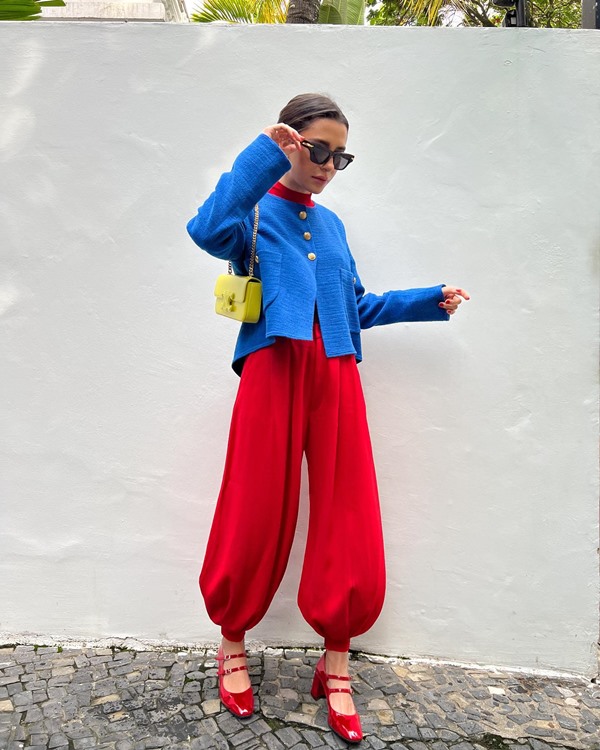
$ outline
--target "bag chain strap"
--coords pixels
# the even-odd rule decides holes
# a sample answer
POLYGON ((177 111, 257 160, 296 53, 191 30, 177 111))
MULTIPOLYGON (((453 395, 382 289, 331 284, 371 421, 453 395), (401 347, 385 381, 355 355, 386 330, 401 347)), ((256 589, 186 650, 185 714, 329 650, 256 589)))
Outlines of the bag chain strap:
MULTIPOLYGON (((258 228, 259 218, 259 207, 257 203, 254 208, 254 221, 251 253, 249 265, 249 276, 253 278, 254 272, 254 266, 256 255, 256 248, 258 228)), ((228 261, 228 274, 233 274, 233 270, 231 261, 228 261)))

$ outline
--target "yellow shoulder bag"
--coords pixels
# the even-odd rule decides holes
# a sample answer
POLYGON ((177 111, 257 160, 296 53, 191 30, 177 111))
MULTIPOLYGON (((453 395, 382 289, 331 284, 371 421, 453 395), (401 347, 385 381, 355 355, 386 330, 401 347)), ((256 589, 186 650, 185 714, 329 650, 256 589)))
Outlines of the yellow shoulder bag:
POLYGON ((215 307, 216 313, 243 322, 256 323, 260 317, 261 309, 262 285, 260 280, 254 276, 254 264, 256 256, 256 247, 258 228, 259 210, 258 203, 254 209, 254 223, 248 276, 234 275, 231 262, 228 263, 228 273, 219 275, 216 282, 214 294, 216 298, 215 307))

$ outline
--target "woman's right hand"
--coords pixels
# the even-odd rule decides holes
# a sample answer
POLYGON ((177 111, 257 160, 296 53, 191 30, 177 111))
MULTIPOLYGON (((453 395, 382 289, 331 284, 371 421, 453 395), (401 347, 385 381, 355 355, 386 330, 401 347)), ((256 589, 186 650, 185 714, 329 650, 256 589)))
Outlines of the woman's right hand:
POLYGON ((263 133, 272 139, 284 152, 288 156, 293 152, 301 150, 301 144, 304 139, 296 130, 283 123, 277 123, 279 124, 271 125, 264 129, 263 133))

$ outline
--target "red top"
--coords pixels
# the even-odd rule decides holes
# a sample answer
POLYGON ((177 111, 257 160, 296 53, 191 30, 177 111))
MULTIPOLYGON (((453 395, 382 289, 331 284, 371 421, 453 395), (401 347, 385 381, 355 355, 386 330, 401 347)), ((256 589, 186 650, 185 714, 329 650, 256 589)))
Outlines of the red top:
POLYGON ((315 205, 312 199, 312 194, 295 191, 287 187, 278 181, 268 192, 272 194, 290 201, 302 204, 309 207, 314 207, 315 205))

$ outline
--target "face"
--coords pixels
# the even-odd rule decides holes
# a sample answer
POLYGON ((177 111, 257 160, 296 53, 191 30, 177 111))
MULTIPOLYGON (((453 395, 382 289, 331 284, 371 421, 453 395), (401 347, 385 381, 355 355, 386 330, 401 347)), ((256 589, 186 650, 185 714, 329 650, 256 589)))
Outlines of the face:
MULTIPOLYGON (((298 192, 320 194, 334 176, 336 172, 333 165, 333 160, 329 159, 326 164, 320 165, 311 162, 308 149, 304 147, 299 151, 293 152, 289 157, 292 167, 280 180, 285 186, 298 192)), ((301 135, 307 140, 324 145, 328 149, 332 151, 344 151, 346 146, 348 131, 343 123, 327 118, 321 118, 311 122, 309 126, 301 131, 301 135)))

